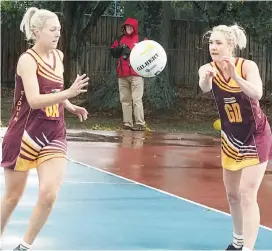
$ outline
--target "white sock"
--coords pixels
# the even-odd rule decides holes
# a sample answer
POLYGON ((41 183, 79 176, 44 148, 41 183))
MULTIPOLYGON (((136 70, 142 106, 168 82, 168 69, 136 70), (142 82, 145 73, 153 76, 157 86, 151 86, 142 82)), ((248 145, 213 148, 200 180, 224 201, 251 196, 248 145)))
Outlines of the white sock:
POLYGON ((31 245, 27 243, 23 240, 22 239, 21 245, 22 245, 29 249, 31 248, 31 245))
POLYGON ((254 251, 252 249, 245 247, 244 248, 243 246, 242 251, 254 251))
POLYGON ((243 240, 243 235, 238 235, 234 233, 233 234, 233 241, 232 245, 236 248, 237 248, 237 249, 242 247, 244 243, 243 240))

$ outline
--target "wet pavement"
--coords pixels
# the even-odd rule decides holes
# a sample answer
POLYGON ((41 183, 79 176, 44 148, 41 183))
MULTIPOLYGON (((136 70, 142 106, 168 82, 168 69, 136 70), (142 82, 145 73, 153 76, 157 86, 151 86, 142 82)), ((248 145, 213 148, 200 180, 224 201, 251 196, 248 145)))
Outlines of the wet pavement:
MULTIPOLYGON (((168 134, 144 132, 134 132, 74 131, 68 130, 68 157, 70 158, 60 194, 54 210, 47 223, 35 242, 33 248, 39 250, 75 249, 96 250, 156 250, 160 249, 175 250, 179 249, 188 250, 218 250, 225 246, 231 236, 232 227, 230 218, 224 214, 196 204, 197 203, 227 212, 228 210, 222 179, 222 169, 220 165, 220 140, 195 134, 168 134)), ((11 250, 21 239, 26 228, 38 194, 38 178, 34 169, 30 175, 25 193, 13 216, 3 239, 4 249, 11 250)), ((272 225, 271 212, 272 178, 270 165, 261 188, 259 199, 260 203, 262 225, 267 226, 261 228, 256 245, 257 250, 271 250, 271 243, 272 225)), ((0 173, 1 181, 3 178, 3 169, 0 173)))
MULTIPOLYGON (((169 134, 149 132, 116 131, 88 131, 68 130, 68 154, 71 159, 78 161, 141 183, 187 199, 225 212, 229 212, 222 179, 222 169, 220 163, 220 139, 196 134, 169 134)), ((259 198, 259 202, 261 213, 261 224, 266 226, 272 228, 272 216, 271 212, 272 204, 272 162, 270 162, 260 189, 259 198)), ((1 128, 1 133, 3 136, 5 129, 1 128)))
MULTIPOLYGON (((196 134, 168 134, 148 132, 139 132, 125 131, 121 132, 105 131, 86 131, 68 130, 68 153, 70 158, 88 165, 96 167, 121 176, 193 201, 225 212, 229 212, 222 179, 222 169, 220 163, 220 139, 196 134)), ((272 226, 272 214, 270 213, 272 206, 272 163, 270 162, 259 193, 259 199, 261 214, 261 224, 271 228, 272 226)))

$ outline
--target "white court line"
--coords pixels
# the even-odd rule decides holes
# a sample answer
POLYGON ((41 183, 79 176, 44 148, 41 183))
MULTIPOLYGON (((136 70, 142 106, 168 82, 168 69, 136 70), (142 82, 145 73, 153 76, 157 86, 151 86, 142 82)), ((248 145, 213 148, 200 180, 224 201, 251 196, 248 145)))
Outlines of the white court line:
MULTIPOLYGON (((124 177, 110 172, 84 163, 68 158, 66 158, 70 161, 96 170, 102 172, 106 173, 113 176, 120 178, 145 187, 159 192, 165 194, 182 200, 187 202, 204 208, 209 210, 217 212, 223 214, 227 216, 230 216, 230 214, 217 209, 213 208, 207 206, 190 200, 170 193, 153 187, 130 179, 124 177)), ((266 226, 260 225, 260 227, 272 232, 272 228, 270 228, 266 226)))
MULTIPOLYGON (((130 249, 127 251, 204 251, 203 249, 189 249, 191 250, 177 249, 172 250, 170 249, 130 249)), ((103 249, 97 249, 99 250, 93 249, 90 250, 86 249, 79 249, 81 250, 73 249, 69 249, 69 251, 125 251, 122 249, 103 249)), ((218 251, 222 251, 222 248, 221 250, 213 249, 205 249, 205 251, 218 251)), ((46 249, 48 251, 60 251, 60 249, 56 250, 54 249, 46 249)), ((13 251, 10 249, 0 249, 2 251, 13 251)), ((36 249, 34 250, 37 251, 45 251, 45 249, 41 249, 42 250, 36 249)), ((272 251, 271 249, 267 250, 260 250, 263 251, 272 251)), ((1 244, 0 246, 1 248, 1 244)))
POLYGON ((78 184, 95 184, 110 185, 137 185, 135 184, 131 183, 127 183, 125 182, 123 183, 119 182, 121 183, 105 182, 100 182, 84 181, 63 181, 62 183, 78 184))

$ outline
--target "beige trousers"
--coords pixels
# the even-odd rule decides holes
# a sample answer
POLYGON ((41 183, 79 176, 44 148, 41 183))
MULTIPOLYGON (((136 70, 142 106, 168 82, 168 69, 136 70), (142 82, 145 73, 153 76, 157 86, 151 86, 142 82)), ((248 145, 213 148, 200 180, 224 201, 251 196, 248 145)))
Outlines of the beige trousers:
POLYGON ((135 124, 145 125, 144 119, 144 115, 142 99, 143 95, 144 87, 144 81, 142 77, 134 76, 129 76, 127 77, 119 78, 118 81, 119 85, 120 101, 122 105, 123 117, 123 121, 125 125, 133 127, 133 110, 134 112, 135 124))

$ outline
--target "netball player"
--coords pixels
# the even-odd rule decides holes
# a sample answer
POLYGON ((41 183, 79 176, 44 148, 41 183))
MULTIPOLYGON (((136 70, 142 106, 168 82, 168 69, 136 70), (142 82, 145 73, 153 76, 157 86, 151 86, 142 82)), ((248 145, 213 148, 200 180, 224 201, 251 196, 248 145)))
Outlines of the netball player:
POLYGON ((261 183, 264 176, 268 161, 271 157, 271 150, 272 142, 270 126, 265 115, 261 109, 259 103, 263 93, 261 80, 258 67, 253 61, 235 57, 236 50, 245 48, 247 40, 246 35, 243 29, 236 25, 230 26, 221 25, 214 27, 209 33, 209 51, 213 62, 201 66, 199 70, 199 85, 203 92, 207 92, 212 90, 217 106, 221 122, 221 155, 223 171, 223 178, 230 210, 233 222, 233 240, 226 250, 239 250, 248 251, 253 250, 257 238, 260 221, 260 214, 257 199, 257 194, 261 183))
POLYGON ((85 92, 84 88, 88 83, 87 75, 78 76, 69 89, 64 90, 63 79, 63 54, 56 49, 60 35, 60 23, 56 14, 46 10, 34 8, 29 8, 24 15, 20 28, 25 33, 27 40, 34 41, 34 46, 21 55, 18 61, 16 72, 16 81, 13 113, 8 128, 3 140, 2 159, 1 165, 4 169, 5 183, 5 192, 1 204, 1 237, 10 217, 23 193, 27 180, 29 169, 36 168, 39 180, 39 193, 37 203, 32 213, 26 233, 22 241, 14 250, 29 250, 35 239, 46 222, 58 194, 66 165, 66 132, 64 120, 64 107, 78 116, 81 120, 86 119, 88 114, 85 109, 71 104, 68 99, 85 92))

